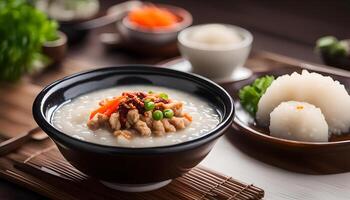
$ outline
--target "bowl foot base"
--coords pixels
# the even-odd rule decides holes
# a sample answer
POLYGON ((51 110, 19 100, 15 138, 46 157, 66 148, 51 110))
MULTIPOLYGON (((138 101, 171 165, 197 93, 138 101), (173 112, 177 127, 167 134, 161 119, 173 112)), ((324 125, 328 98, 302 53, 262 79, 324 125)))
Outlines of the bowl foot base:
POLYGON ((141 184, 123 184, 111 182, 103 181, 101 181, 102 184, 112 189, 125 192, 143 192, 155 190, 163 187, 169 184, 172 180, 173 179, 169 179, 164 181, 151 183, 141 184))

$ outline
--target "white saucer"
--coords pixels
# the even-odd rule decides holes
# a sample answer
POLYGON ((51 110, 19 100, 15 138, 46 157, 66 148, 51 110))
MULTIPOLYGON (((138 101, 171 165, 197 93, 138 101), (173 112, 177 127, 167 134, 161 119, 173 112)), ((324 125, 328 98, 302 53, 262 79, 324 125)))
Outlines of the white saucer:
POLYGON ((171 179, 163 181, 154 183, 142 184, 122 184, 110 182, 102 181, 100 181, 102 184, 112 189, 125 192, 143 192, 152 191, 163 187, 169 184, 172 180, 171 179))
MULTIPOLYGON (((209 78, 212 80, 217 83, 223 83, 237 81, 243 80, 248 78, 252 75, 252 71, 249 69, 245 67, 238 67, 231 75, 225 78, 215 79, 209 78)), ((172 61, 162 64, 162 66, 166 66, 168 68, 181 71, 188 72, 192 72, 192 67, 190 62, 184 59, 180 59, 182 60, 176 60, 172 61)))

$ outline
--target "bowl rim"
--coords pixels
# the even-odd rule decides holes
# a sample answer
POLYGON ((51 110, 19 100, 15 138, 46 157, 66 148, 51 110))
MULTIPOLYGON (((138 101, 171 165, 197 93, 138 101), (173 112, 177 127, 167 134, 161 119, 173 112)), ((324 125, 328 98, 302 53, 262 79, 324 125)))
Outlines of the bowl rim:
POLYGON ((146 34, 164 34, 175 33, 180 31, 188 27, 192 24, 193 20, 193 18, 189 11, 188 11, 183 8, 176 6, 165 4, 153 4, 158 7, 167 9, 174 13, 175 15, 179 16, 183 19, 182 20, 170 27, 166 28, 149 29, 140 27, 137 26, 128 20, 128 19, 127 15, 122 18, 121 23, 122 25, 131 30, 134 31, 146 34))
POLYGON ((248 30, 238 26, 230 24, 220 23, 209 23, 205 24, 201 24, 189 27, 181 31, 178 35, 178 41, 182 46, 195 50, 207 51, 214 52, 218 52, 234 50, 245 48, 251 45, 253 41, 253 36, 248 30), (204 26, 208 26, 209 25, 222 25, 236 31, 242 36, 243 36, 243 40, 238 43, 212 46, 206 45, 205 44, 201 45, 197 42, 193 42, 188 39, 188 34, 196 29, 198 29, 204 26))
POLYGON ((134 64, 132 65, 120 65, 84 71, 67 76, 52 83, 45 87, 37 96, 34 101, 32 108, 33 117, 40 128, 52 138, 56 142, 72 145, 76 148, 88 151, 113 154, 129 154, 133 155, 146 154, 159 154, 172 153, 182 151, 189 149, 195 148, 216 139, 222 135, 226 129, 228 129, 232 123, 234 115, 234 109, 235 111, 233 100, 226 90, 214 82, 204 77, 194 74, 150 65, 134 64), (111 70, 115 70, 123 72, 136 72, 140 73, 145 72, 161 75, 175 75, 180 79, 185 79, 196 82, 198 84, 209 86, 219 92, 224 105, 224 114, 220 123, 213 129, 205 135, 188 141, 166 146, 142 147, 138 148, 126 147, 111 146, 80 140, 62 132, 53 126, 49 119, 47 119, 43 111, 44 110, 43 106, 46 99, 51 95, 53 87, 72 79, 83 75, 106 71, 110 71, 111 70))

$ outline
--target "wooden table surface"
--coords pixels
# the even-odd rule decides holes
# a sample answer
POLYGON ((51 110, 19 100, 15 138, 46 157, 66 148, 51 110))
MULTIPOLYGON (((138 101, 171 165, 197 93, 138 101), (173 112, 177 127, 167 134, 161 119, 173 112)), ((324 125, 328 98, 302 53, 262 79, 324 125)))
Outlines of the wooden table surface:
MULTIPOLYGON (((265 4, 259 1, 210 1, 212 2, 179 0, 175 1, 154 1, 158 2, 170 2, 186 8, 192 12, 194 17, 194 24, 202 23, 217 22, 237 24, 250 30, 254 36, 253 51, 266 50, 316 63, 322 62, 313 51, 313 44, 316 38, 325 34, 332 34, 343 38, 350 35, 348 27, 350 18, 349 5, 342 1, 334 1, 326 3, 322 1, 314 1, 304 2, 302 6, 296 1, 276 2, 265 4)), ((239 147, 240 141, 229 134, 221 138, 207 158, 203 161, 204 165, 246 182, 255 184, 265 190, 267 199, 350 199, 350 173, 331 175, 305 175, 284 170, 265 163, 243 153, 239 147)), ((75 65, 87 66, 86 68, 107 66, 119 64, 134 63, 141 63, 154 64, 165 59, 160 57, 145 57, 137 56, 129 52, 117 51, 106 51, 100 43, 98 37, 100 33, 113 31, 113 26, 109 26, 91 32, 87 39, 83 42, 70 47, 68 55, 69 63, 59 70, 74 71, 75 65)), ((0 180, 0 199, 46 199, 41 196, 4 180, 0 180)), ((47 78, 54 74, 54 70, 36 78, 33 82, 41 86, 53 81, 47 78)), ((103 0, 103 8, 119 1, 103 0)))

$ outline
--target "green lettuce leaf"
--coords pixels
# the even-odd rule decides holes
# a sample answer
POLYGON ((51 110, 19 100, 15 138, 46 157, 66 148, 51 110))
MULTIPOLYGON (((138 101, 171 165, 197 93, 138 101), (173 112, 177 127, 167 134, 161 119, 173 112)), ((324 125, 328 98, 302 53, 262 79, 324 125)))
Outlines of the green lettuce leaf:
POLYGON ((251 115, 255 116, 256 113, 258 109, 258 103, 263 94, 265 93, 267 89, 271 84, 274 80, 274 76, 265 76, 255 80, 251 85, 244 86, 239 92, 239 96, 241 104, 245 110, 251 114, 251 115))

